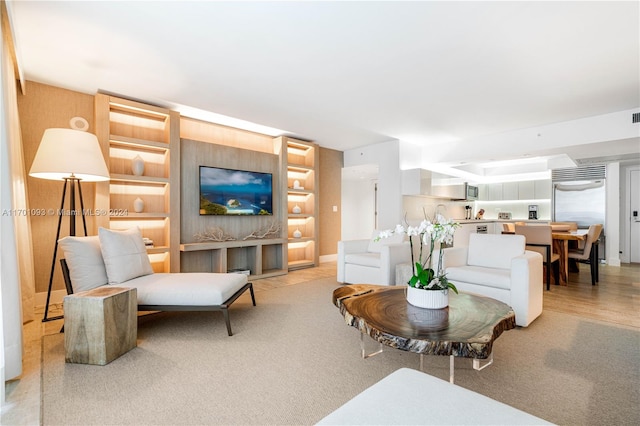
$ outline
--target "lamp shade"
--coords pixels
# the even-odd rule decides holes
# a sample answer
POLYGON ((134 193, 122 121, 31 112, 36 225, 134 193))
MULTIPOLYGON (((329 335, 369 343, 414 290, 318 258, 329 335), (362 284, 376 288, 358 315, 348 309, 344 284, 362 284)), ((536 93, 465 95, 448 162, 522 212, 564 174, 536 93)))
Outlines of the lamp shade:
POLYGON ((84 181, 102 181, 111 179, 97 138, 94 134, 78 130, 58 128, 52 128, 45 131, 28 175, 38 178, 54 180, 61 180, 72 175, 84 181))

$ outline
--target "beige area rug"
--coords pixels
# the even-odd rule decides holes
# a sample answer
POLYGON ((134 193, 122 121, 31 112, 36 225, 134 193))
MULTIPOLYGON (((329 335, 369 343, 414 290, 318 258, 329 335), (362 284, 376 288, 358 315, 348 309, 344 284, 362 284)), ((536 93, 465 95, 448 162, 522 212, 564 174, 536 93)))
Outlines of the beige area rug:
MULTIPOLYGON (((359 356, 359 331, 346 325, 338 310, 331 302, 332 291, 339 285, 332 279, 324 279, 257 293, 257 307, 252 307, 246 294, 231 307, 231 320, 235 336, 227 337, 221 313, 161 313, 139 319, 138 347, 105 366, 65 364, 63 336, 59 334, 43 337, 42 418, 45 425, 128 425, 289 424, 313 424, 363 390, 400 367, 419 368, 419 355, 388 348, 381 354, 365 360, 359 356)), ((480 393, 552 422, 560 424, 640 424, 640 334, 638 330, 553 312, 546 312, 530 326, 505 332, 494 344, 494 364, 482 371, 472 370, 470 359, 456 359, 456 384, 480 393)), ((425 372, 448 381, 448 357, 428 356, 425 372)), ((425 389, 423 394, 406 396, 415 400, 440 398, 425 389)), ((478 413, 478 424, 482 423, 482 413, 478 413)), ((369 341, 372 350, 376 343, 369 341)))

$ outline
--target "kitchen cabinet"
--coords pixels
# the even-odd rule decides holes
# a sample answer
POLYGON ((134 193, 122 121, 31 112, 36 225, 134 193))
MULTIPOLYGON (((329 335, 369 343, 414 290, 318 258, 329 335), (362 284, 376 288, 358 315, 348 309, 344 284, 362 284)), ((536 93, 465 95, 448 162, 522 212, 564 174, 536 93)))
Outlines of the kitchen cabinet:
POLYGON ((463 223, 460 227, 455 230, 454 238, 453 247, 467 247, 469 240, 469 235, 473 233, 484 233, 491 234, 496 233, 496 223, 488 221, 476 221, 468 223, 463 223))
POLYGON ((535 181, 524 181, 518 183, 519 188, 518 189, 518 199, 523 200, 531 200, 535 199, 535 181))
POLYGON ((488 184, 488 200, 491 201, 498 201, 503 200, 503 184, 501 183, 490 183, 492 184, 488 184))
POLYGON ((527 181, 519 182, 519 195, 518 199, 523 200, 542 200, 551 198, 551 181, 547 179, 548 180, 543 180, 527 181))
POLYGON ((506 182, 502 184, 502 200, 515 200, 519 199, 519 186, 518 182, 506 182))
POLYGON ((544 180, 538 180, 534 181, 535 190, 534 188, 535 199, 552 199, 552 183, 550 179, 546 179, 544 180))
POLYGON ((483 201, 496 201, 527 200, 547 200, 551 198, 552 189, 551 180, 542 180, 483 184, 479 185, 479 195, 478 200, 483 201))
POLYGON ((481 201, 485 201, 489 199, 488 190, 488 185, 484 184, 479 184, 478 187, 478 200, 481 201))
POLYGON ((469 235, 476 232, 476 227, 475 223, 469 223, 467 224, 463 224, 455 231, 453 245, 455 247, 467 247, 468 245, 469 235))

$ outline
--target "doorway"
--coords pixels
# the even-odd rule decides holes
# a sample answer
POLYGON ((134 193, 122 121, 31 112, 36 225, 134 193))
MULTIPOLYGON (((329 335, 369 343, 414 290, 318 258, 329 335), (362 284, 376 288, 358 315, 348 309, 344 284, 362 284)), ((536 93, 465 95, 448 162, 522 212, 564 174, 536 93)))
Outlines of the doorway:
POLYGON ((373 229, 376 229, 378 212, 377 198, 378 166, 373 164, 348 167, 342 168, 342 191, 341 198, 342 208, 341 225, 342 223, 341 236, 341 240, 370 239, 373 229))
POLYGON ((629 180, 630 202, 628 215, 629 219, 629 229, 630 247, 629 260, 633 263, 640 263, 640 170, 631 169, 629 175, 629 180))

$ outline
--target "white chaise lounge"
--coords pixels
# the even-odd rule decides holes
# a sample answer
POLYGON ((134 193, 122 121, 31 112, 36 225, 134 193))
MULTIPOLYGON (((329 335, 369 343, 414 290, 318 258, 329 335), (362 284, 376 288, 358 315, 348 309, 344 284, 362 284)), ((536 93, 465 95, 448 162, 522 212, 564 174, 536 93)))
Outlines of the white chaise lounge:
POLYGON ((228 310, 229 306, 248 289, 250 292, 253 305, 256 305, 252 283, 247 282, 247 275, 232 273, 154 273, 149 260, 139 228, 124 231, 116 231, 100 228, 98 236, 82 237, 65 237, 58 241, 64 253, 64 258, 61 262, 68 294, 88 290, 105 285, 115 285, 137 289, 138 311, 221 311, 225 319, 228 335, 232 335, 228 310))

